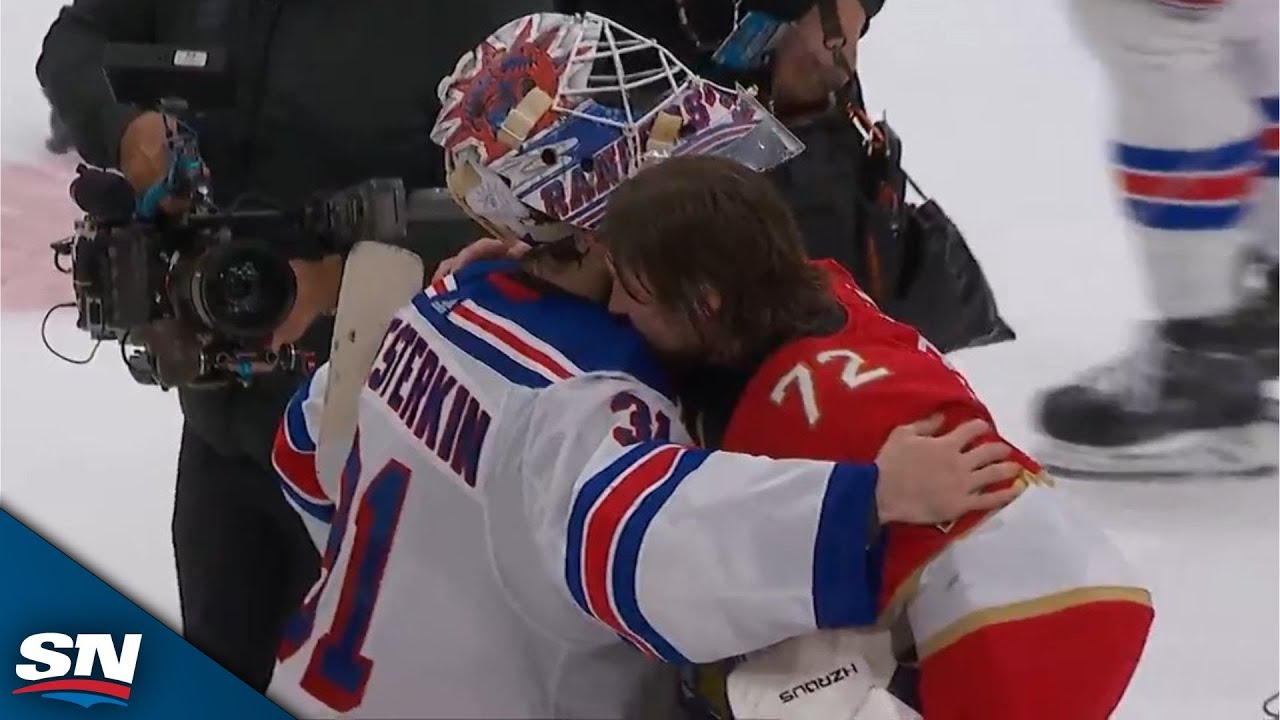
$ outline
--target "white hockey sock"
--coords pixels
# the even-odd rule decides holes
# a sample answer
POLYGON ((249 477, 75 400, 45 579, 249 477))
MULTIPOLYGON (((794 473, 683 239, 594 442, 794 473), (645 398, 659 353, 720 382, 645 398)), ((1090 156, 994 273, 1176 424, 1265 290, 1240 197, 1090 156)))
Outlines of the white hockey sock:
MULTIPOLYGON (((1213 2, 1172 9, 1147 0, 1073 0, 1079 27, 1105 67, 1111 82, 1116 119, 1114 161, 1132 236, 1136 239, 1155 308, 1162 318, 1175 319, 1215 316, 1233 310, 1241 299, 1241 262, 1259 237, 1254 210, 1262 156, 1257 134, 1260 124, 1256 100, 1265 79, 1260 75, 1245 83, 1235 57, 1245 48, 1244 33, 1258 34, 1258 18, 1269 1, 1274 16, 1274 0, 1232 0, 1230 13, 1213 2)), ((1246 46, 1254 54, 1262 46, 1254 41, 1246 46)))
POLYGON ((1205 317, 1230 312, 1240 301, 1240 262, 1255 239, 1250 216, 1257 186, 1260 150, 1257 140, 1258 118, 1255 103, 1242 90, 1227 61, 1229 53, 1210 17, 1186 21, 1157 11, 1133 36, 1102 53, 1114 86, 1116 116, 1114 160, 1131 232, 1139 246, 1153 302, 1160 317, 1170 319, 1205 317))
POLYGON ((1139 242, 1156 310, 1165 319, 1204 317, 1226 312, 1236 305, 1240 256, 1253 235, 1243 221, 1248 217, 1256 179, 1257 145, 1251 138, 1216 146, 1178 149, 1117 143, 1114 157, 1132 230, 1139 242))

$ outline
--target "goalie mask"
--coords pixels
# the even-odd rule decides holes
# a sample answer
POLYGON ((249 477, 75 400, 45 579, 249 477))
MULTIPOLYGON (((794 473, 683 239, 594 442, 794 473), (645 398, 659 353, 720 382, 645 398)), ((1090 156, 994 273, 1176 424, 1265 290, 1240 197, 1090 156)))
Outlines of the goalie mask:
POLYGON ((733 159, 761 172, 797 155, 804 146, 746 90, 724 88, 696 76, 664 48, 601 16, 545 13, 525 16, 507 23, 459 61, 453 73, 438 86, 442 110, 430 135, 445 151, 448 186, 455 199, 479 222, 504 238, 547 243, 594 227, 603 215, 609 193, 646 163, 677 155, 716 155, 733 159))

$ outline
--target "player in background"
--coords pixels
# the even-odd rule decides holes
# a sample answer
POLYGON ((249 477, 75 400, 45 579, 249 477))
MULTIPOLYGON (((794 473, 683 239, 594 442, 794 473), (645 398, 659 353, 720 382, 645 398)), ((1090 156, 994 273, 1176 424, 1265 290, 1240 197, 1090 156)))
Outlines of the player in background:
MULTIPOLYGON (((868 461, 896 425, 919 414, 943 413, 949 426, 992 416, 964 379, 916 331, 885 316, 842 269, 828 261, 808 263, 794 219, 768 181, 742 165, 719 157, 673 158, 634 175, 614 193, 599 231, 614 277, 610 309, 627 317, 672 364, 699 367, 680 382, 681 399, 700 414, 690 425, 707 446, 772 457, 868 461)), ((919 697, 928 720, 1051 718, 1105 720, 1116 707, 1139 660, 1153 616, 1150 595, 1103 532, 1063 497, 1035 459, 1015 450, 1021 473, 1011 484, 1026 490, 1006 508, 969 513, 957 522, 936 526, 886 525, 883 586, 876 606, 884 626, 897 622, 911 634, 920 664, 919 697)), ((986 439, 1000 440, 994 428, 986 439)))
POLYGON ((1263 385, 1277 370, 1277 64, 1277 12, 1274 0, 1068 0, 1084 39, 1107 71, 1114 111, 1112 159, 1119 191, 1158 319, 1134 352, 1051 391, 1039 401, 1039 424, 1053 441, 1042 456, 1064 470, 1106 474, 1204 474, 1258 471, 1276 467, 1274 400, 1264 399, 1263 385))
POLYGON ((757 649, 820 628, 871 622, 876 615, 880 521, 937 522, 1011 501, 1016 490, 981 491, 1016 472, 999 441, 963 450, 988 424, 975 420, 943 438, 921 437, 918 425, 895 432, 878 455, 857 464, 771 459, 694 448, 681 424, 667 378, 635 329, 606 312, 610 278, 599 247, 563 221, 568 212, 585 213, 606 196, 648 156, 710 152, 761 159, 759 151, 788 140, 754 99, 698 80, 672 59, 668 77, 602 74, 591 67, 622 52, 662 50, 601 18, 543 14, 512 20, 464 58, 440 87, 443 111, 432 135, 450 159, 450 186, 469 210, 491 225, 544 244, 517 263, 476 264, 434 283, 394 317, 359 397, 357 432, 349 448, 316 447, 329 366, 322 367, 291 403, 277 438, 274 458, 287 495, 307 521, 323 553, 321 578, 288 628, 269 694, 299 716, 490 718, 622 718, 658 659, 679 663, 708 661, 757 649), (543 208, 536 217, 515 193, 541 180, 543 208), (347 456, 340 478, 317 473, 334 450, 347 456), (701 126, 668 127, 683 112, 701 119, 701 126), (632 89, 657 84, 644 107, 632 89), (591 178, 582 178, 581 160, 595 157, 591 178))

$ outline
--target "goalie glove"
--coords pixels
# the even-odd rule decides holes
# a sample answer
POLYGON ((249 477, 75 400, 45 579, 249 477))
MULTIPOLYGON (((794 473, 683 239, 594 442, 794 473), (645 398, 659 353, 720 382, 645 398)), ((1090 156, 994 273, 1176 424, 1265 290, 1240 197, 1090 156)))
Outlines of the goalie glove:
POLYGON ((887 632, 846 629, 821 631, 782 642, 720 665, 728 671, 720 684, 707 674, 717 672, 704 667, 693 686, 686 681, 686 691, 694 687, 704 716, 725 720, 920 720, 921 716, 896 698, 886 688, 895 668, 887 632))

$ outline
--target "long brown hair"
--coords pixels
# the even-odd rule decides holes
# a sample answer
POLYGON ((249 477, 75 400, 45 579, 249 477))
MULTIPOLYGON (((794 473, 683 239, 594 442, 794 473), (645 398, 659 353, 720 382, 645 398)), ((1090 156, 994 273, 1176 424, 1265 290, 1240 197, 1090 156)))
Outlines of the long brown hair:
POLYGON ((798 227, 786 203, 767 178, 729 159, 706 156, 671 158, 644 169, 623 183, 610 197, 599 235, 612 259, 619 281, 632 296, 646 295, 661 306, 678 312, 707 337, 732 343, 739 355, 756 353, 781 338, 814 331, 829 318, 833 303, 824 274, 808 262, 798 227))

